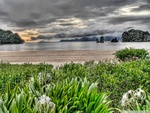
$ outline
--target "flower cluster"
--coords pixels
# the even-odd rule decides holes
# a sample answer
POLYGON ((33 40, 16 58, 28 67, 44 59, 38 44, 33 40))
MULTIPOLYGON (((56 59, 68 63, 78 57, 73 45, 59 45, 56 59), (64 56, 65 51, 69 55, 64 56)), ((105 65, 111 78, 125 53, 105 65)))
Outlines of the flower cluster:
POLYGON ((47 97, 49 96, 43 95, 42 96, 37 99, 37 97, 35 100, 36 104, 36 108, 39 109, 43 108, 42 109, 42 110, 47 111, 53 111, 55 109, 55 105, 51 100, 51 98, 47 97))
POLYGON ((45 84, 49 83, 52 79, 51 75, 48 73, 47 74, 39 73, 38 75, 38 79, 40 83, 44 85, 45 84))
POLYGON ((35 80, 37 80, 39 84, 44 85, 51 82, 52 78, 50 74, 48 73, 46 74, 42 73, 38 73, 38 76, 34 78, 35 77, 31 77, 29 81, 31 83, 35 82, 35 80))
POLYGON ((121 101, 121 105, 123 108, 127 108, 132 105, 135 104, 135 103, 140 101, 141 102, 145 99, 146 95, 144 91, 140 88, 139 88, 135 90, 130 90, 126 93, 124 94, 121 101))

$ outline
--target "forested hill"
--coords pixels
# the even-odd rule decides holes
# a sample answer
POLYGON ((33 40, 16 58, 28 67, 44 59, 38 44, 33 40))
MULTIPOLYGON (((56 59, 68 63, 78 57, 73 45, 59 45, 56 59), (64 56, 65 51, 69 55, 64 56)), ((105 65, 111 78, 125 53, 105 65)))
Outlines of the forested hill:
POLYGON ((150 41, 150 33, 147 31, 145 31, 132 29, 131 30, 123 32, 122 37, 122 41, 125 42, 145 42, 150 41))
POLYGON ((7 31, 5 30, 0 29, 0 44, 20 44, 24 43, 24 40, 22 39, 21 38, 17 33, 13 33, 12 31, 8 30, 7 31))

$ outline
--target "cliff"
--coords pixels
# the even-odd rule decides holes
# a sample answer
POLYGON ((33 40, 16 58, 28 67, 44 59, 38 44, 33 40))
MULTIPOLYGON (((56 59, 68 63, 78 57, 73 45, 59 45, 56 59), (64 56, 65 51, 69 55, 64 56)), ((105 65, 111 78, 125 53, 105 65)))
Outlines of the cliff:
POLYGON ((8 30, 7 31, 0 29, 0 44, 20 44, 24 43, 24 40, 22 39, 21 38, 17 33, 13 33, 12 31, 8 30))
POLYGON ((131 30, 123 32, 122 37, 122 41, 125 42, 143 42, 150 41, 150 33, 147 31, 137 30, 131 29, 131 30))

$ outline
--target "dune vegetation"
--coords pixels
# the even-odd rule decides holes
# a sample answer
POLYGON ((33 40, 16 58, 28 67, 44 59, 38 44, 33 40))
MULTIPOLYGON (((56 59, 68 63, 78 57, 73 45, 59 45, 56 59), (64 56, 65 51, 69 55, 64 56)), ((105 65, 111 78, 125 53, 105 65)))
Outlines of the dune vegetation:
POLYGON ((59 67, 54 68, 51 64, 42 63, 40 64, 32 64, 28 63, 22 64, 12 64, 1 62, 0 67, 0 113, 102 113, 121 112, 129 110, 134 111, 150 111, 150 60, 148 56, 149 54, 148 52, 142 49, 137 50, 132 48, 118 51, 115 53, 117 60, 109 60, 99 61, 97 64, 93 61, 86 62, 83 64, 77 63, 73 63, 65 64, 59 67), (129 59, 124 56, 131 54, 129 59))

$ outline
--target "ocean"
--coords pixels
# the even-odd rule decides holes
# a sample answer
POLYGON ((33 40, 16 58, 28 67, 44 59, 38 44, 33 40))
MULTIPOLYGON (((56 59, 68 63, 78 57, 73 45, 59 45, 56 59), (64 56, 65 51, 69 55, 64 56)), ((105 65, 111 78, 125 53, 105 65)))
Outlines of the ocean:
POLYGON ((29 51, 46 50, 118 50, 123 49, 127 47, 140 48, 140 49, 143 48, 147 50, 150 50, 150 42, 116 42, 118 43, 106 42, 106 41, 103 43, 97 43, 93 41, 87 41, 82 42, 58 42, 42 43, 33 43, 29 42, 31 43, 18 44, 4 45, 0 45, 0 51, 29 51))

